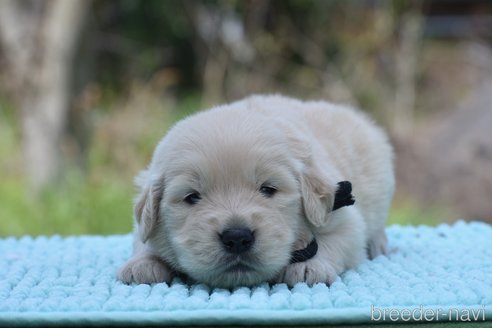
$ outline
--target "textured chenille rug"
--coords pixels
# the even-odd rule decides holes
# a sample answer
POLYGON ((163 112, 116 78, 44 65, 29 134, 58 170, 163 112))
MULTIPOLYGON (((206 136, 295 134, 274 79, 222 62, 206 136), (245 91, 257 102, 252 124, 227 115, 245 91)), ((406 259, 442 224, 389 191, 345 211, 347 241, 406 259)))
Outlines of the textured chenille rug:
POLYGON ((480 322, 492 320, 492 226, 482 223, 461 221, 454 224, 431 227, 391 226, 387 228, 391 253, 363 263, 356 268, 345 273, 330 286, 319 284, 310 287, 302 282, 289 289, 285 284, 271 285, 265 284, 252 288, 241 287, 233 290, 213 289, 201 284, 188 286, 178 279, 169 284, 139 285, 126 285, 116 280, 115 274, 119 266, 131 255, 131 235, 23 238, 0 238, 0 326, 49 325, 63 326, 96 324, 103 325, 303 325, 400 323, 407 322, 480 322))

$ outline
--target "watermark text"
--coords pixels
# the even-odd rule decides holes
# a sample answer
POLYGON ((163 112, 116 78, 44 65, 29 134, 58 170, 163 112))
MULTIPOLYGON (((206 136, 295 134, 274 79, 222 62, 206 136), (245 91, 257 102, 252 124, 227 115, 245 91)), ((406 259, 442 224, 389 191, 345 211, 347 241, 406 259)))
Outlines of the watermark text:
POLYGON ((371 321, 387 321, 394 322, 401 321, 405 322, 412 321, 459 321, 464 322, 485 321, 485 306, 473 308, 451 308, 447 309, 439 308, 428 308, 421 305, 419 307, 411 308, 393 308, 377 307, 371 304, 371 321))

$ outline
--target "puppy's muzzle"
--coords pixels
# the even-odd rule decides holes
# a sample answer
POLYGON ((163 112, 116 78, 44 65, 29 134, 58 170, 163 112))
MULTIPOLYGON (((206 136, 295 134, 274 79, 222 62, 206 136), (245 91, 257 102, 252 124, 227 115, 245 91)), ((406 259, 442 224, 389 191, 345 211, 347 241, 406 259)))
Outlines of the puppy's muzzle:
POLYGON ((254 234, 249 228, 236 227, 224 230, 219 236, 222 243, 226 252, 234 254, 240 254, 246 252, 251 249, 255 241, 254 234))

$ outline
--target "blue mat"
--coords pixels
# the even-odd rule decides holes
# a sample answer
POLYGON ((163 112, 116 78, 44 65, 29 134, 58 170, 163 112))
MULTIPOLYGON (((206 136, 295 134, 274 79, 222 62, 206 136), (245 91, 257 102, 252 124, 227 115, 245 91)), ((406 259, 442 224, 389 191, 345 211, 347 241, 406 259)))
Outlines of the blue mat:
POLYGON ((243 324, 317 324, 358 323, 382 321, 384 314, 387 323, 396 320, 407 321, 407 312, 413 314, 409 321, 422 321, 422 311, 441 311, 441 316, 429 318, 448 321, 453 314, 464 320, 476 320, 492 320, 492 227, 488 224, 459 222, 453 225, 408 227, 392 226, 387 229, 391 250, 389 257, 381 256, 372 261, 365 261, 356 269, 346 272, 333 285, 318 284, 312 287, 301 283, 290 289, 284 284, 270 286, 266 284, 253 288, 238 288, 232 291, 220 289, 211 290, 205 285, 187 286, 177 279, 172 284, 138 285, 126 286, 115 279, 115 271, 131 254, 131 236, 38 237, 8 238, 0 240, 0 326, 49 324, 60 326, 94 324, 226 325, 243 324), (397 311, 390 319, 390 310, 397 311))

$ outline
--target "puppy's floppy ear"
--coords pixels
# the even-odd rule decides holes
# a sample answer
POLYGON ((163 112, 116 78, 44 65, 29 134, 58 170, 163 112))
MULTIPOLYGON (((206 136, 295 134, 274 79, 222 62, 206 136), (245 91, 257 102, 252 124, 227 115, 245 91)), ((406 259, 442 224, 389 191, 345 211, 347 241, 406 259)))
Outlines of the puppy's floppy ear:
POLYGON ((287 125, 288 135, 288 140, 291 150, 296 158, 300 160, 302 168, 300 175, 300 186, 304 213, 308 221, 315 226, 319 227, 324 225, 328 222, 329 212, 334 211, 341 207, 352 205, 355 201, 351 193, 352 189, 350 181, 342 181, 337 183, 334 177, 341 175, 328 165, 322 160, 316 156, 316 152, 310 147, 310 141, 295 129, 290 129, 287 125))
POLYGON ((138 231, 141 241, 144 242, 149 238, 155 227, 160 213, 160 203, 163 195, 164 187, 162 179, 157 179, 151 182, 143 183, 144 176, 148 173, 144 171, 136 178, 137 184, 142 185, 142 190, 135 202, 134 211, 135 220, 138 226, 138 231))
POLYGON ((301 175, 301 190, 303 206, 305 215, 308 221, 317 227, 323 226, 327 223, 328 215, 332 208, 333 201, 336 188, 322 175, 320 171, 313 168, 305 168, 305 171, 301 175))
POLYGON ((308 169, 301 177, 301 190, 304 210, 306 218, 315 226, 318 227, 325 225, 328 219, 328 213, 345 206, 349 206, 354 204, 355 200, 352 194, 352 184, 348 181, 344 181, 338 182, 335 187, 326 177, 312 169, 308 169))

